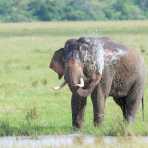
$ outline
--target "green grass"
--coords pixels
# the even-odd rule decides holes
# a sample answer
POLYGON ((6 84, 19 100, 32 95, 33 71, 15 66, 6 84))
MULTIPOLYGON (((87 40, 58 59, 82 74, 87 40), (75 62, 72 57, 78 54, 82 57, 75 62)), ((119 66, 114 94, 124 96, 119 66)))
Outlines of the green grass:
MULTIPOLYGON (((55 73, 48 68, 51 57, 55 50, 63 46, 66 40, 73 37, 88 36, 108 36, 129 46, 142 51, 144 56, 147 70, 148 58, 148 21, 123 21, 121 22, 59 22, 45 23, 41 22, 37 23, 20 23, 12 24, 14 23, 0 24, 0 93, 1 91, 0 100, 0 135, 31 135, 54 134, 64 134, 73 133, 71 125, 71 117, 70 98, 71 92, 66 87, 58 92, 51 90, 51 87, 60 83, 55 73)), ((143 123, 140 108, 137 114, 136 123, 126 128, 122 121, 122 115, 119 107, 113 102, 112 98, 108 98, 105 111, 105 118, 101 127, 95 129, 93 126, 92 105, 89 97, 88 100, 85 116, 84 128, 82 130, 83 133, 98 135, 124 135, 128 134, 141 135, 148 135, 148 92, 147 83, 146 81, 145 94, 145 120, 143 123)))

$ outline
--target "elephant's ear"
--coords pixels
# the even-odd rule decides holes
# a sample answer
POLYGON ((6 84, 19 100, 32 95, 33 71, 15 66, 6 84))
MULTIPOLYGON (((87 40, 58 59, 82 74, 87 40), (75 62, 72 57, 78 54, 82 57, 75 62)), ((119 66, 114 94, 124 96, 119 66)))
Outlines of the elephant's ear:
POLYGON ((63 59, 64 53, 64 48, 62 48, 56 51, 55 52, 51 60, 49 67, 53 70, 58 74, 59 79, 61 79, 64 74, 64 57, 63 59))

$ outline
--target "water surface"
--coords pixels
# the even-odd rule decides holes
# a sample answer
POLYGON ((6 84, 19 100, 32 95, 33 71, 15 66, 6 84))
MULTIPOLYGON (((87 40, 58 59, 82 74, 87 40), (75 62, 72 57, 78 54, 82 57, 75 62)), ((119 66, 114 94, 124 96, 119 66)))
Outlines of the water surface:
POLYGON ((0 140, 0 148, 45 148, 70 148, 81 147, 88 148, 102 147, 109 148, 148 148, 148 137, 115 137, 107 136, 105 137, 89 136, 78 134, 72 134, 70 135, 58 135, 40 136, 35 138, 29 137, 1 137, 0 140))

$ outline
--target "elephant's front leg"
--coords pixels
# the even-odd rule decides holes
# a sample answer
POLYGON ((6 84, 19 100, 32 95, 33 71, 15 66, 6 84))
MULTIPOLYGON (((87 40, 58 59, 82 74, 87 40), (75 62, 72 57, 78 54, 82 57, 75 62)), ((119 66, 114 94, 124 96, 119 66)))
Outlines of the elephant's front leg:
POLYGON ((105 99, 106 101, 105 97, 104 92, 103 92, 101 87, 100 86, 100 85, 96 87, 93 92, 91 96, 93 106, 94 120, 94 126, 98 126, 102 121, 104 117, 105 99))
POLYGON ((71 102, 72 116, 72 124, 74 128, 80 128, 82 127, 82 123, 84 119, 84 113, 87 99, 86 101, 86 97, 81 97, 77 94, 72 94, 71 102))

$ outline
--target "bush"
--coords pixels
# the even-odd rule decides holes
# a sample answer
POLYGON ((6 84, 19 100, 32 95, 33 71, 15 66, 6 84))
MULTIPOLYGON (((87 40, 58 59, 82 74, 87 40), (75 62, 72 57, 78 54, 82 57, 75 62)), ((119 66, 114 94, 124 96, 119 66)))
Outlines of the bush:
POLYGON ((148 17, 148 3, 147 1, 139 0, 135 0, 131 1, 127 0, 22 0, 24 1, 16 0, 0 0, 0 21, 11 21, 15 22, 22 21, 27 21, 38 20, 43 21, 64 20, 105 20, 110 19, 108 20, 113 20, 138 19, 147 19, 148 17))

